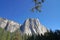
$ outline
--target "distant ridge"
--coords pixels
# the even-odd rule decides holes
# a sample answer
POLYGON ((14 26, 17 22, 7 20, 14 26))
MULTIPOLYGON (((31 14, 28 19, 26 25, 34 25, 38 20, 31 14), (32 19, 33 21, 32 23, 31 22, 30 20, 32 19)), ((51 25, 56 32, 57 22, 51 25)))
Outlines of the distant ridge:
POLYGON ((16 31, 18 28, 20 30, 22 34, 30 35, 35 34, 37 35, 38 34, 42 35, 40 34, 44 35, 45 32, 48 32, 48 29, 40 23, 38 18, 30 18, 26 20, 25 21, 22 25, 18 23, 4 18, 0 18, 0 27, 6 30, 11 32, 11 33, 16 31))

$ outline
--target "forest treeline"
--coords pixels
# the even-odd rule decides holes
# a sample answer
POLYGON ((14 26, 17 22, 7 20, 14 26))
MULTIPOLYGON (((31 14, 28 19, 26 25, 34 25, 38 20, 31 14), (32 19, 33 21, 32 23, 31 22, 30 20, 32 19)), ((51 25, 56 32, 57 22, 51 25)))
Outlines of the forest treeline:
POLYGON ((42 35, 37 34, 39 35, 33 35, 31 36, 27 35, 29 36, 25 35, 21 35, 19 31, 13 32, 15 33, 10 33, 10 32, 5 30, 1 28, 0 29, 0 40, 60 40, 60 30, 52 31, 51 29, 50 32, 48 32, 43 35, 41 34, 42 35))

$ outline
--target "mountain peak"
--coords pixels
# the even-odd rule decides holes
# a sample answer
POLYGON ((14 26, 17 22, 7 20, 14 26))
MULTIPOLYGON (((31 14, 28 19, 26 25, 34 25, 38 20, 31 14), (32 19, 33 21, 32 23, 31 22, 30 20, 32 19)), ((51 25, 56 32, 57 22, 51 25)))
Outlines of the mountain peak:
POLYGON ((46 28, 41 24, 40 23, 38 17, 37 19, 35 18, 30 18, 26 20, 25 21, 21 28, 22 30, 21 31, 25 34, 29 35, 36 34, 40 34, 41 35, 42 34, 43 36, 46 31, 47 33, 47 28, 46 28))
POLYGON ((0 28, 2 28, 8 31, 13 32, 17 30, 21 25, 19 23, 9 20, 4 18, 0 18, 0 28))
POLYGON ((26 20, 25 21, 21 26, 19 23, 3 18, 0 18, 0 28, 2 28, 6 30, 11 32, 11 33, 17 30, 18 29, 20 29, 20 32, 23 34, 29 35, 36 34, 36 35, 38 34, 42 35, 40 34, 44 35, 45 32, 48 32, 48 29, 40 23, 39 19, 37 18, 29 18, 26 20))

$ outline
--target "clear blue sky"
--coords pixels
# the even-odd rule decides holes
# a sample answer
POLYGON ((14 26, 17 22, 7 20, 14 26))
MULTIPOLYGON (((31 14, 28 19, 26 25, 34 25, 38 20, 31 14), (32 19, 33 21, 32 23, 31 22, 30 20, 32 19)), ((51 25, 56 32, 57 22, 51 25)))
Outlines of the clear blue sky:
POLYGON ((45 0, 45 3, 43 3, 42 10, 42 12, 41 13, 35 12, 34 13, 30 11, 31 7, 33 7, 34 3, 33 4, 32 0, 0 0, 0 17, 6 18, 10 20, 13 20, 17 22, 22 24, 27 18, 38 18, 40 20, 41 24, 42 24, 48 28, 48 29, 57 30, 55 29, 60 29, 60 0, 45 0))

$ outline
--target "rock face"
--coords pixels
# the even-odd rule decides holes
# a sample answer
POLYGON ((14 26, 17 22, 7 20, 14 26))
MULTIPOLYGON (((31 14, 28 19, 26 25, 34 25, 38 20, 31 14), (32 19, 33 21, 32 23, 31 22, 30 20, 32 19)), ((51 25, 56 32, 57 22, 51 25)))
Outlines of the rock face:
POLYGON ((19 28, 20 28, 21 25, 16 22, 9 20, 2 18, 0 18, 0 27, 8 31, 13 32, 17 30, 19 28))
POLYGON ((41 24, 38 19, 30 18, 26 20, 25 21, 22 25, 16 22, 9 20, 8 20, 4 18, 0 18, 0 27, 6 30, 11 32, 11 33, 17 30, 18 29, 20 29, 20 32, 23 34, 30 35, 35 34, 39 34, 42 35, 40 34, 44 35, 45 32, 48 32, 48 29, 41 24))
POLYGON ((40 23, 38 19, 30 18, 31 19, 27 19, 21 27, 22 34, 23 33, 29 35, 35 34, 39 34, 42 35, 40 34, 44 35, 44 33, 48 31, 47 28, 46 28, 42 25, 40 23))
POLYGON ((6 27, 8 31, 13 32, 20 28, 21 25, 13 21, 11 21, 9 20, 7 24, 9 26, 6 27))
POLYGON ((5 28, 6 24, 7 24, 8 20, 4 19, 5 18, 0 18, 0 26, 1 28, 5 28))

